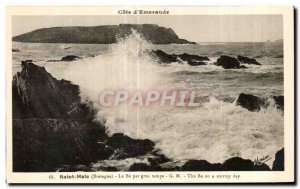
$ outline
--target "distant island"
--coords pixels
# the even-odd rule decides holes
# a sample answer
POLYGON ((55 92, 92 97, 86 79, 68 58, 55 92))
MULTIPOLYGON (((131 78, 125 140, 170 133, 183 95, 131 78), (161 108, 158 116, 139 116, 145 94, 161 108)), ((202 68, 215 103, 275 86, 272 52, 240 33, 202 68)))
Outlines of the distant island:
POLYGON ((169 44, 173 43, 178 44, 195 44, 194 42, 190 42, 184 39, 180 39, 174 31, 170 28, 161 27, 155 24, 120 24, 118 25, 106 25, 85 27, 81 26, 55 27, 38 29, 31 32, 12 37, 12 40, 16 42, 41 43, 69 43, 92 44, 107 44, 116 43, 116 36, 123 37, 130 34, 132 29, 136 30, 139 33, 146 39, 155 44, 169 44))

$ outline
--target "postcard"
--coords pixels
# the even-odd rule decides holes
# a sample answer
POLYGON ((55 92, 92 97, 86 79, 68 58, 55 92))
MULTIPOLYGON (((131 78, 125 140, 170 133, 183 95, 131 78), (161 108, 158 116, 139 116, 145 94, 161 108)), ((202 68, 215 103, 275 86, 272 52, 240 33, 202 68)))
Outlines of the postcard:
POLYGON ((294 29, 294 10, 293 6, 277 7, 184 7, 179 6, 165 7, 108 7, 7 7, 6 118, 6 166, 8 183, 122 183, 126 184, 159 183, 293 183, 295 179, 295 148, 294 29))

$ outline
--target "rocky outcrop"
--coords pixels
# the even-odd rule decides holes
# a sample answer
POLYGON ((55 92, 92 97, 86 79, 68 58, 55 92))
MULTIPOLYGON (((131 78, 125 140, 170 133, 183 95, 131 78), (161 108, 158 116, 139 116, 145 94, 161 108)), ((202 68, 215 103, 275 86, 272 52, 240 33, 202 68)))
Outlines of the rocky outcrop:
POLYGON ((234 157, 225 161, 222 165, 221 169, 225 171, 270 171, 270 168, 265 164, 264 163, 260 165, 255 165, 255 163, 254 162, 250 160, 246 160, 239 157, 234 157))
POLYGON ((239 61, 245 64, 248 64, 261 65, 260 63, 255 60, 257 59, 245 57, 246 56, 240 56, 240 55, 237 57, 238 61, 239 61))
POLYGON ((110 159, 123 159, 131 157, 136 157, 142 155, 144 155, 154 150, 154 146, 155 144, 151 141, 147 139, 143 140, 137 139, 133 139, 125 135, 120 133, 116 133, 109 138, 106 144, 113 148, 115 150, 110 159))
POLYGON ((40 67, 35 65, 32 60, 22 61, 22 71, 17 73, 13 78, 12 86, 13 96, 13 171, 20 172, 55 171, 60 165, 70 165, 59 171, 75 170, 78 165, 88 166, 92 162, 104 159, 122 159, 146 154, 154 150, 154 143, 148 139, 144 140, 134 139, 122 134, 114 134, 111 138, 106 134, 105 127, 99 123, 93 121, 95 113, 89 104, 82 104, 79 94, 79 87, 66 80, 58 80, 46 71, 44 67, 40 67))
POLYGON ((163 63, 167 64, 175 62, 182 63, 182 61, 186 61, 187 63, 188 64, 192 66, 206 65, 206 63, 202 61, 209 61, 209 58, 207 57, 195 55, 191 55, 186 53, 177 55, 175 54, 168 54, 161 50, 153 50, 151 53, 153 56, 158 58, 161 63, 163 63))
POLYGON ((275 161, 274 159, 272 170, 275 171, 284 171, 284 148, 283 148, 277 152, 275 156, 275 161))
POLYGON ((117 37, 124 37, 129 35, 132 33, 132 29, 136 31, 142 35, 145 39, 155 44, 169 44, 173 43, 182 44, 195 44, 184 39, 180 39, 176 34, 171 28, 167 28, 152 24, 121 24, 119 25, 112 25, 92 26, 88 27, 78 26, 60 27, 44 28, 40 29, 27 33, 13 37, 13 41, 21 42, 40 43, 70 43, 93 44, 109 44, 117 42, 117 37))
POLYGON ((33 64, 32 61, 26 60, 28 61, 22 61, 22 71, 17 73, 13 78, 12 88, 13 102, 13 115, 14 119, 35 118, 87 118, 90 111, 85 104, 81 104, 79 93, 79 86, 71 84, 69 81, 63 80, 59 80, 55 79, 52 75, 47 72, 44 67, 40 67, 33 64))
POLYGON ((264 107, 265 105, 265 104, 264 100, 260 99, 260 98, 250 94, 247 94, 241 93, 238 98, 236 102, 236 104, 245 108, 249 110, 250 111, 259 111, 263 105, 264 107))
POLYGON ((82 120, 70 119, 30 118, 26 119, 13 119, 13 170, 18 172, 19 171, 24 172, 55 171, 58 165, 76 165, 83 164, 88 165, 90 162, 98 160, 97 145, 98 140, 106 138, 104 128, 97 124, 90 122, 83 122, 82 120))
POLYGON ((12 52, 21 52, 19 51, 21 50, 17 49, 12 48, 12 52))
POLYGON ((284 110, 284 96, 273 96, 273 99, 278 109, 282 110, 283 112, 284 110))
POLYGON ((205 160, 189 160, 179 169, 182 171, 220 171, 221 169, 221 164, 212 164, 205 160))
POLYGON ((105 128, 101 125, 93 122, 94 112, 86 104, 82 104, 79 94, 79 87, 65 80, 58 80, 46 71, 44 67, 40 67, 33 64, 31 60, 22 61, 22 71, 17 73, 13 78, 12 87, 13 113, 13 157, 14 171, 53 171, 54 167, 61 164, 85 164, 97 159, 97 141, 106 139, 105 128))
POLYGON ((164 155, 157 151, 153 151, 151 154, 152 156, 147 158, 147 159, 151 166, 158 166, 158 165, 172 161, 172 160, 168 158, 164 155))
POLYGON ((134 163, 134 164, 130 166, 129 171, 150 171, 148 172, 155 171, 165 171, 159 166, 157 166, 149 165, 145 163, 134 163))
MULTIPOLYGON (((217 66, 221 66, 225 69, 240 69, 241 67, 240 68, 240 63, 236 58, 224 55, 223 55, 218 58, 216 63, 214 64, 217 66)), ((243 68, 245 68, 244 66, 243 68)))
POLYGON ((202 61, 209 61, 209 58, 207 57, 200 56, 196 55, 192 55, 185 53, 183 54, 178 55, 179 58, 184 61, 187 61, 188 64, 192 66, 206 65, 207 64, 202 61))
POLYGON ((57 62, 64 61, 66 62, 75 61, 83 58, 78 56, 72 55, 68 55, 64 57, 63 57, 59 60, 49 60, 46 62, 57 62))
POLYGON ((168 167, 163 164, 157 165, 159 164, 135 163, 130 166, 129 171, 270 171, 271 169, 265 163, 259 164, 259 165, 252 161, 251 160, 243 159, 239 157, 234 157, 227 160, 226 160, 222 163, 211 163, 205 160, 189 160, 187 161, 182 165, 174 163, 176 165, 170 166, 168 167))
MULTIPOLYGON (((248 109, 250 111, 259 111, 262 109, 260 108, 265 108, 269 106, 270 104, 270 103, 267 98, 262 98, 249 94, 247 94, 241 93, 238 98, 236 102, 236 105, 241 106, 244 108, 248 109)), ((284 111, 284 97, 282 96, 272 96, 271 98, 274 102, 276 107, 281 110, 284 111)))
POLYGON ((168 63, 176 62, 177 60, 177 56, 168 54, 161 50, 153 50, 151 53, 158 58, 161 63, 170 64, 168 63))
POLYGON ((222 164, 218 163, 212 164, 205 160, 190 160, 185 163, 181 168, 180 170, 183 171, 268 171, 271 169, 265 164, 259 165, 255 165, 253 161, 249 160, 246 160, 238 157, 234 157, 227 160, 222 164))
POLYGON ((74 61, 79 59, 83 59, 82 58, 74 55, 69 55, 64 57, 60 60, 63 61, 74 61))
POLYGON ((58 172, 92 172, 96 170, 94 170, 89 167, 85 165, 65 165, 60 167, 55 171, 58 172))

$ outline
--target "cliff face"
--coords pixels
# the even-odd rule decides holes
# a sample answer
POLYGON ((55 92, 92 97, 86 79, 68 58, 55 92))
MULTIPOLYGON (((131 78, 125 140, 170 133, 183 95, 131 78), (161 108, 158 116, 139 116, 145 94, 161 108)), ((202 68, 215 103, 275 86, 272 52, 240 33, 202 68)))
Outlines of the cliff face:
POLYGON ((162 44, 179 43, 177 44, 192 43, 184 39, 180 39, 172 29, 158 26, 153 24, 121 24, 119 25, 108 25, 88 27, 60 27, 46 28, 40 29, 27 33, 17 36, 13 37, 13 41, 21 42, 42 43, 71 43, 94 44, 107 44, 116 43, 116 36, 124 37, 130 34, 132 29, 136 30, 139 33, 145 38, 151 42, 155 44, 162 44))
POLYGON ((79 87, 65 80, 58 80, 46 71, 44 67, 40 67, 35 65, 29 61, 22 61, 22 71, 17 73, 13 78, 12 86, 13 102, 13 171, 52 171, 57 165, 64 164, 84 164, 97 159, 97 141, 101 140, 104 141, 108 137, 105 132, 105 128, 102 126, 93 122, 93 111, 86 105, 81 103, 79 92, 79 87))
POLYGON ((59 80, 55 79, 52 75, 47 72, 44 67, 39 67, 30 62, 22 61, 22 71, 17 73, 13 78, 13 82, 12 87, 13 91, 13 115, 15 119, 18 118, 69 118, 73 117, 80 118, 86 118, 88 113, 87 107, 80 102, 79 91, 79 86, 73 85, 68 81, 64 80, 59 80))

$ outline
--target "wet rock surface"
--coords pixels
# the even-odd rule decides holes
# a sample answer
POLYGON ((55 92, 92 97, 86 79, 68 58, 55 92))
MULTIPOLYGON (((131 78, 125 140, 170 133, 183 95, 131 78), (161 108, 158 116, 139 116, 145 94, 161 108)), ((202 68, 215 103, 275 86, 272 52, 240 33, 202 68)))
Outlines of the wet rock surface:
POLYGON ((161 63, 167 64, 177 62, 177 63, 181 63, 184 61, 186 61, 188 65, 195 66, 205 65, 207 64, 203 61, 209 61, 209 58, 204 56, 193 55, 189 54, 186 53, 177 55, 175 54, 168 54, 161 50, 152 50, 150 54, 158 58, 161 63))
POLYGON ((221 170, 221 164, 212 164, 205 160, 189 160, 179 169, 182 171, 216 171, 221 170))
POLYGON ((52 75, 47 72, 44 67, 40 67, 33 64, 31 60, 27 60, 22 62, 22 71, 17 73, 13 78, 12 88, 13 108, 13 118, 68 118, 73 117, 86 118, 90 114, 90 110, 83 104, 81 104, 79 94, 79 86, 71 84, 71 82, 64 80, 59 80, 55 79, 52 75))
POLYGON ((223 55, 218 58, 216 63, 214 64, 217 66, 221 66, 225 69, 240 69, 241 67, 240 68, 240 63, 236 58, 224 55, 223 55))
POLYGON ((59 60, 49 60, 46 62, 62 62, 60 61, 67 62, 75 61, 81 59, 83 58, 78 56, 72 55, 68 55, 63 57, 59 60))
POLYGON ((13 47, 12 52, 20 52, 20 50, 18 49, 14 49, 13 47))
POLYGON ((284 108, 284 96, 273 96, 273 98, 278 109, 282 110, 283 112, 284 108))
POLYGON ((277 152, 275 156, 275 159, 273 163, 272 170, 275 171, 284 171, 284 148, 283 148, 277 152))
POLYGON ((270 171, 270 169, 267 165, 263 163, 260 165, 255 165, 255 163, 254 162, 250 160, 246 160, 239 157, 234 157, 227 160, 222 164, 222 168, 221 169, 225 171, 270 171))
POLYGON ((172 55, 168 54, 161 50, 158 50, 150 52, 157 57, 158 57, 162 64, 163 63, 168 64, 174 62, 178 61, 177 60, 177 57, 174 55, 172 55))
POLYGON ((244 56, 239 55, 237 58, 238 60, 239 61, 245 64, 262 65, 260 63, 256 61, 257 60, 253 58, 249 58, 244 56))
POLYGON ((79 59, 83 59, 81 57, 73 55, 67 55, 69 56, 62 57, 61 61, 74 61, 79 59))
MULTIPOLYGON (((240 106, 249 110, 250 111, 259 111, 262 109, 260 108, 265 108, 269 106, 270 104, 270 103, 267 98, 262 98, 255 96, 251 94, 247 94, 241 93, 238 98, 236 102, 236 105, 240 106)), ((284 111, 284 96, 272 96, 271 99, 273 99, 276 107, 282 111, 284 111)))
POLYGON ((249 110, 250 111, 258 111, 262 108, 261 107, 265 105, 264 101, 258 97, 254 96, 255 95, 241 93, 238 98, 236 102, 236 104, 245 108, 249 110))
POLYGON ((143 140, 139 139, 133 139, 121 133, 116 133, 109 138, 106 144, 110 146, 114 149, 116 149, 114 154, 113 154, 111 158, 114 159, 123 159, 131 157, 135 157, 137 156, 144 155, 154 150, 154 146, 155 144, 151 141, 147 139, 143 140))

